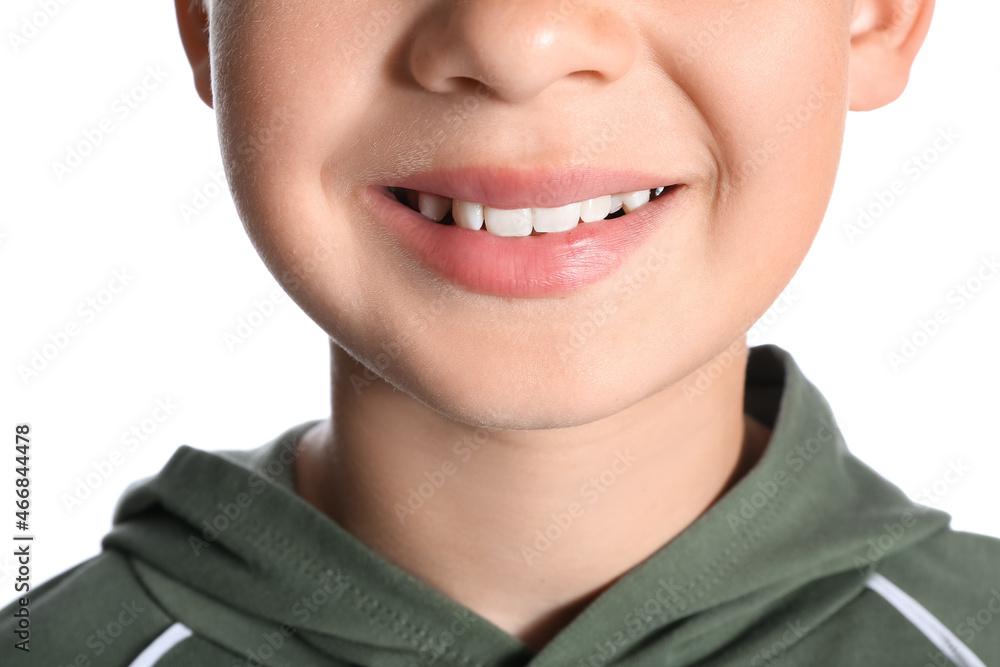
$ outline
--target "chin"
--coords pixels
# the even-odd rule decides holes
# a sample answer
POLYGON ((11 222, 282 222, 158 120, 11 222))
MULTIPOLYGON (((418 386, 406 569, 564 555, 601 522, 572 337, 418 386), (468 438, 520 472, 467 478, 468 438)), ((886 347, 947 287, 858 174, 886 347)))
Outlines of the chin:
POLYGON ((623 410, 655 392, 659 385, 655 378, 642 376, 652 371, 647 361, 622 359, 620 352, 608 352, 616 362, 599 364, 584 360, 572 365, 564 364, 558 357, 543 364, 526 355, 519 355, 519 363, 511 363, 511 357, 502 354, 486 359, 481 353, 476 363, 467 363, 457 357, 425 359, 421 368, 399 369, 401 374, 383 374, 392 385, 449 419, 472 426, 508 430, 540 430, 573 427, 602 420, 623 410))

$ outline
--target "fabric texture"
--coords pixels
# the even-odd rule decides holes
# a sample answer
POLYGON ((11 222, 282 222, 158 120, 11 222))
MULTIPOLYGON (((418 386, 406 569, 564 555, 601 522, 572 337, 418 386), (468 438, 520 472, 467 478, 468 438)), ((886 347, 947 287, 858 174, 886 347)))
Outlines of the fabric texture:
MULTIPOLYGON (((867 584, 876 571, 956 636, 983 664, 1000 666, 1000 540, 952 531, 946 513, 917 505, 849 452, 825 400, 780 347, 753 347, 747 371, 746 412, 773 429, 771 442, 755 467, 698 520, 606 590, 536 655, 511 635, 376 554, 294 493, 292 471, 296 442, 315 421, 301 423, 256 449, 211 451, 181 445, 159 474, 133 483, 121 497, 101 553, 33 589, 31 652, 0 663, 49 666, 78 664, 81 656, 99 665, 127 667, 164 633, 190 630, 153 663, 158 667, 283 666, 461 667, 758 666, 954 665, 899 609, 867 584)), ((0 636, 13 636, 13 603, 0 612, 0 636)), ((885 443, 904 452, 906 443, 885 443)))

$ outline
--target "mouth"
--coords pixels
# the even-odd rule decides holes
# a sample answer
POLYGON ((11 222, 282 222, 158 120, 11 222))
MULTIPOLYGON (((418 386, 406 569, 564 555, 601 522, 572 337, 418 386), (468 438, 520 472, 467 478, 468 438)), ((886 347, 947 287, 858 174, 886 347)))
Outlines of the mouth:
POLYGON ((671 192, 677 185, 670 185, 644 190, 604 195, 559 207, 532 207, 509 209, 492 208, 484 204, 466 201, 397 186, 386 186, 386 190, 400 203, 435 223, 476 231, 483 230, 487 233, 502 237, 514 237, 567 232, 582 224, 616 219, 638 210, 671 192))
MULTIPOLYGON (((589 171, 570 174, 550 171, 467 169, 410 175, 403 182, 369 185, 363 193, 371 218, 399 242, 396 246, 437 277, 466 290, 487 295, 518 298, 556 297, 575 293, 612 275, 653 237, 685 199, 686 186, 680 182, 639 173, 589 171)), ((660 258, 669 249, 657 248, 660 258)))

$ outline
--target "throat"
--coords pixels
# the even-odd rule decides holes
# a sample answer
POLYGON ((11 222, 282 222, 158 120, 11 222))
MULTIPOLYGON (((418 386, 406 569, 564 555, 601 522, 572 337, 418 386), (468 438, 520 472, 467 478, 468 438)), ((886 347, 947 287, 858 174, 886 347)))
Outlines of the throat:
POLYGON ((322 422, 300 438, 295 466, 296 492, 372 552, 374 567, 393 565, 491 622, 536 652, 546 645, 625 574, 660 550, 700 517, 758 461, 767 440, 767 429, 743 417, 743 368, 738 364, 698 402, 691 404, 684 395, 682 381, 595 423, 537 431, 486 429, 489 438, 477 441, 469 425, 449 420, 388 383, 376 380, 359 395, 350 382, 351 374, 365 372, 357 361, 334 345, 333 419, 322 422), (464 456, 457 456, 454 443, 478 443, 460 448, 464 456))

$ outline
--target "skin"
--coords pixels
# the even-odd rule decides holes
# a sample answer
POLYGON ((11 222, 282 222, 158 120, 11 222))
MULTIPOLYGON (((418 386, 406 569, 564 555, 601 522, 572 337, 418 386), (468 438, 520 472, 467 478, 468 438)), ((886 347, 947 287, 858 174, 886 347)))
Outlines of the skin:
POLYGON ((295 469, 297 492, 376 552, 538 650, 601 592, 691 524, 750 468, 767 445, 769 431, 742 413, 747 352, 744 335, 787 285, 811 245, 829 201, 839 160, 846 112, 878 108, 899 96, 928 28, 934 2, 913 0, 529 0, 308 2, 304 0, 223 0, 208 14, 178 0, 179 26, 201 99, 216 109, 225 165, 240 216, 254 245, 282 286, 331 338, 332 416, 302 437, 295 469), (573 167, 585 163, 610 168, 638 165, 682 182, 683 203, 644 247, 607 280, 555 299, 504 299, 463 291, 422 270, 359 206, 362 189, 417 170, 473 165, 573 167), (574 501, 584 508, 569 528, 534 559, 525 555, 545 528, 574 501), (411 491, 449 462, 455 469, 417 510, 401 513, 411 491), (700 370, 727 368, 703 393, 690 392, 700 370), (615 310, 580 340, 581 325, 611 300, 615 310), (620 129, 602 149, 580 154, 610 122, 620 129), (475 110, 456 121, 454 107, 475 98, 475 110), (589 482, 617 465, 612 484, 589 482), (648 272, 641 267, 655 255, 668 258, 648 272), (631 466, 614 463, 624 450, 631 466))

